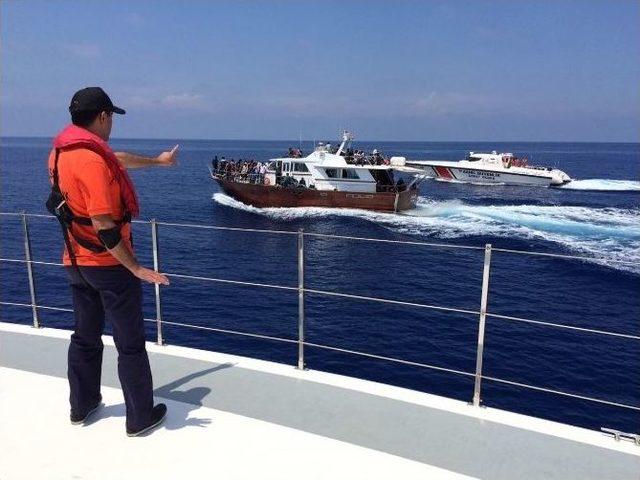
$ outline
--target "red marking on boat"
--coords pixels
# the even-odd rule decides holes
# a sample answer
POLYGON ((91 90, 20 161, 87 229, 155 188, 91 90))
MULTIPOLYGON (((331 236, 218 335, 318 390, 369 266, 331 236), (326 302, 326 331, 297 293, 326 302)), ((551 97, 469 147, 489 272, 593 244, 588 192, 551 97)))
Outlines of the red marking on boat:
POLYGON ((433 167, 439 177, 441 177, 449 179, 453 179, 455 178, 452 174, 448 168, 440 166, 435 166, 433 167))

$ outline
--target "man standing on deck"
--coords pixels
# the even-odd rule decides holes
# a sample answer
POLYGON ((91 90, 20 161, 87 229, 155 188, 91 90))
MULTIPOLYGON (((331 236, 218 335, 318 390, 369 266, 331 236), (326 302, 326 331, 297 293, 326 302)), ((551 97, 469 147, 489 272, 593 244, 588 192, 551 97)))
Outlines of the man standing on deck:
POLYGON ((101 405, 100 387, 103 346, 101 338, 106 318, 113 325, 113 337, 118 353, 118 372, 126 407, 126 431, 128 436, 136 436, 149 431, 162 423, 167 411, 165 404, 153 405, 152 377, 146 350, 142 310, 142 281, 169 285, 167 276, 139 265, 133 252, 130 220, 139 214, 138 196, 125 169, 156 165, 169 166, 175 165, 177 146, 153 159, 123 152, 114 153, 108 144, 114 113, 125 114, 124 110, 114 105, 106 93, 100 87, 89 87, 76 92, 69 107, 72 123, 55 137, 49 160, 49 172, 55 193, 57 185, 64 199, 55 210, 57 215, 64 210, 67 222, 61 221, 66 246, 63 259, 69 277, 73 298, 75 325, 68 352, 68 377, 70 388, 71 424, 83 424, 101 405))

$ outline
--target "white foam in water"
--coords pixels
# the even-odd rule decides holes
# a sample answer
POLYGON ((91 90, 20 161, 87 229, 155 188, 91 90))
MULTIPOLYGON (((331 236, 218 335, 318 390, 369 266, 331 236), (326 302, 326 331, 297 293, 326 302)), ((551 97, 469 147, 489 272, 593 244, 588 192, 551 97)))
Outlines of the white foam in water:
POLYGON ((640 181, 626 180, 591 179, 586 179, 584 180, 576 180, 557 188, 572 190, 608 191, 640 191, 640 181))
POLYGON ((640 213, 636 210, 613 208, 596 208, 573 206, 505 205, 468 205, 461 201, 438 201, 420 198, 416 209, 399 214, 383 213, 354 209, 337 209, 313 207, 289 208, 270 208, 260 209, 246 205, 221 193, 217 193, 212 197, 218 203, 284 221, 312 217, 347 216, 366 220, 383 225, 396 232, 448 239, 472 236, 488 236, 508 238, 545 240, 563 245, 577 254, 598 258, 597 262, 622 270, 640 273, 640 213), (625 264, 611 263, 612 260, 624 260, 625 264))

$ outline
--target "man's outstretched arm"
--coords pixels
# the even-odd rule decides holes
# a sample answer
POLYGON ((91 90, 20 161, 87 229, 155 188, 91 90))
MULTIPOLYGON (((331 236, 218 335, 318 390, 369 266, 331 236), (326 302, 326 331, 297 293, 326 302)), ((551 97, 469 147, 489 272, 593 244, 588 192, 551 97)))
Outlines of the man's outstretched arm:
POLYGON ((177 162, 177 152, 179 145, 175 145, 170 151, 166 151, 155 157, 147 157, 125 152, 115 152, 115 155, 123 166, 128 169, 152 166, 174 166, 177 162))
MULTIPOLYGON (((105 245, 109 252, 124 266, 140 279, 150 283, 157 283, 165 285, 169 285, 169 281, 167 277, 160 273, 142 266, 139 264, 129 248, 122 240, 113 245, 105 245)), ((91 220, 94 228, 100 237, 100 231, 107 231, 117 226, 109 214, 100 215, 92 216, 91 220)))

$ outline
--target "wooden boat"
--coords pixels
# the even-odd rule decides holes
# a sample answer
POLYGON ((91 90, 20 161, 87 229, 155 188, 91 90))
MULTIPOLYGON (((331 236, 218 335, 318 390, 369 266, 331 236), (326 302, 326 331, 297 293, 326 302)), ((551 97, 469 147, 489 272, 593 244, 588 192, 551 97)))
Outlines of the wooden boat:
POLYGON ((246 163, 228 162, 222 158, 211 172, 211 176, 226 194, 246 204, 260 208, 273 207, 310 207, 351 208, 390 212, 397 212, 414 208, 418 197, 418 187, 422 177, 415 175, 422 170, 400 165, 404 159, 396 156, 387 161, 374 151, 374 155, 354 158, 349 147, 352 137, 350 133, 345 131, 339 148, 334 152, 329 145, 319 143, 311 154, 303 158, 294 156, 271 159, 264 165, 251 164, 249 170, 246 163), (403 177, 395 179, 399 173, 410 174, 409 180, 405 181, 403 177))

